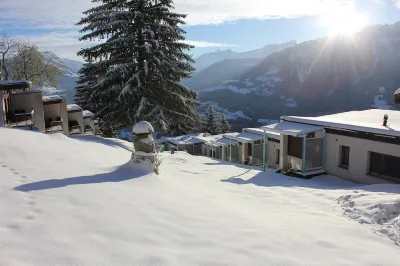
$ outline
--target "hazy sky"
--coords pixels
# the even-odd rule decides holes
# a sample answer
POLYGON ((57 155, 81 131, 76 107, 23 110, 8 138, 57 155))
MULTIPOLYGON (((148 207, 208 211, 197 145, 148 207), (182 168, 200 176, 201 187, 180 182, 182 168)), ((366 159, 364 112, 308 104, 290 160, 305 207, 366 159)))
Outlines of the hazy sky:
MULTIPOLYGON (((175 0, 176 12, 188 14, 187 24, 184 28, 187 32, 187 41, 197 46, 190 52, 196 56, 219 49, 230 49, 238 51, 243 51, 259 48, 267 44, 285 42, 291 40, 295 40, 300 42, 321 37, 331 34, 333 29, 353 28, 358 30, 367 25, 393 23, 400 20, 400 0, 175 0), (356 23, 359 16, 363 18, 362 23, 356 23), (352 10, 344 13, 343 10, 352 10)), ((82 48, 93 44, 86 42, 79 42, 79 28, 73 26, 81 19, 82 13, 93 5, 90 0, 0 0, 0 32, 10 35, 27 39, 36 44, 43 50, 50 50, 62 57, 73 59, 79 59, 75 54, 82 48)))

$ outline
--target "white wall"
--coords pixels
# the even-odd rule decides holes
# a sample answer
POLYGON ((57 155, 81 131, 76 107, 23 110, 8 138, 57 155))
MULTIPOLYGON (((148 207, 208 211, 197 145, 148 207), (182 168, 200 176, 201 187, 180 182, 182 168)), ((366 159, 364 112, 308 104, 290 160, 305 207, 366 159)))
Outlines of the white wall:
POLYGON ((288 136, 286 135, 280 134, 280 158, 280 164, 279 169, 280 169, 284 171, 288 170, 288 164, 290 161, 287 154, 288 146, 288 136))
POLYGON ((93 128, 93 129, 95 128, 94 121, 90 118, 85 118, 83 119, 84 125, 84 127, 89 126, 93 128))
POLYGON ((58 117, 61 117, 63 121, 63 131, 65 135, 69 135, 68 120, 68 116, 66 104, 66 99, 67 98, 63 97, 63 101, 61 103, 44 105, 43 107, 44 109, 44 119, 51 118, 54 120, 58 117))
POLYGON ((279 164, 276 163, 277 159, 277 154, 276 150, 279 149, 280 149, 280 143, 272 142, 273 141, 268 141, 268 167, 270 168, 277 169, 279 168, 279 164))
MULTIPOLYGON (((375 152, 400 157, 400 145, 391 144, 368 140, 332 134, 327 134, 326 145, 326 169, 329 174, 334 175, 353 182, 366 184, 383 183, 387 183, 387 181, 368 175, 369 167, 369 152, 375 152), (350 147, 349 162, 349 169, 344 169, 339 167, 340 151, 340 145, 350 147)), ((400 165, 399 170, 400 172, 400 165)))
POLYGON ((78 121, 78 122, 81 126, 81 131, 83 134, 84 130, 84 126, 83 115, 82 111, 78 112, 68 112, 68 120, 71 121, 78 121))
POLYGON ((28 112, 34 110, 35 125, 40 131, 45 132, 44 112, 43 107, 42 92, 25 92, 27 93, 9 94, 11 109, 14 111, 19 109, 24 110, 28 112))

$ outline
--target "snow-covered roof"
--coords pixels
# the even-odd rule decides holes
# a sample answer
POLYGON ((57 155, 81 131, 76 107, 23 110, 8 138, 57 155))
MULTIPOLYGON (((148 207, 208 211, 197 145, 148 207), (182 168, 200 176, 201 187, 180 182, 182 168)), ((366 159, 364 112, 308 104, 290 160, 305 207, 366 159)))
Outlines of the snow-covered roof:
POLYGON ((230 138, 224 137, 217 139, 215 143, 217 147, 218 146, 225 146, 233 144, 231 145, 233 145, 238 143, 239 142, 235 140, 230 138))
POLYGON ((272 132, 281 133, 287 135, 298 136, 314 132, 321 131, 323 130, 323 127, 319 126, 289 122, 284 121, 278 123, 262 127, 261 128, 272 132))
POLYGON ((261 129, 262 128, 244 128, 243 131, 248 132, 254 133, 257 134, 264 135, 264 131, 267 137, 268 138, 280 140, 280 133, 270 131, 261 129))
POLYGON ((1 80, 0 83, 0 88, 5 89, 20 89, 31 88, 32 84, 30 81, 24 80, 1 80))
POLYGON ((75 104, 70 104, 68 105, 67 106, 67 110, 68 112, 73 111, 83 111, 83 109, 79 106, 75 104))
POLYGON ((228 136, 227 134, 227 138, 230 138, 238 141, 244 143, 250 143, 254 141, 261 140, 263 139, 263 137, 262 135, 249 132, 242 132, 238 134, 233 136, 234 135, 228 136))
POLYGON ((400 94, 400 88, 396 90, 394 94, 400 94))
POLYGON ((87 110, 84 110, 83 113, 83 117, 85 118, 89 118, 94 116, 94 115, 91 111, 87 110))
POLYGON ((176 145, 180 145, 191 144, 202 143, 203 141, 204 140, 200 138, 206 138, 202 136, 204 136, 204 133, 197 133, 193 134, 189 134, 175 137, 169 137, 163 138, 163 142, 169 142, 176 145))
POLYGON ((282 120, 315 125, 333 128, 367 132, 378 134, 394 136, 400 136, 400 111, 393 110, 389 110, 369 109, 371 110, 358 111, 354 111, 318 117, 296 117, 292 116, 282 117, 282 120), (383 118, 386 113, 388 117, 387 127, 383 126, 383 118))
POLYGON ((62 101, 62 97, 61 97, 58 95, 52 95, 48 96, 43 96, 42 99, 44 103, 55 102, 57 102, 62 101))
POLYGON ((132 131, 132 133, 137 134, 145 134, 154 133, 154 129, 150 123, 146 121, 141 121, 139 122, 133 126, 132 131))

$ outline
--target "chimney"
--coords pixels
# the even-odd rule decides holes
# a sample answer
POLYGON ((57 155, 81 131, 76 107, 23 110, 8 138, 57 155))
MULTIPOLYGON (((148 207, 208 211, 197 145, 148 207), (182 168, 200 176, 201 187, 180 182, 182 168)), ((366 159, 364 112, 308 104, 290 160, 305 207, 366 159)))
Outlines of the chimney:
POLYGON ((388 116, 387 114, 384 115, 383 126, 387 127, 385 126, 387 126, 388 116))

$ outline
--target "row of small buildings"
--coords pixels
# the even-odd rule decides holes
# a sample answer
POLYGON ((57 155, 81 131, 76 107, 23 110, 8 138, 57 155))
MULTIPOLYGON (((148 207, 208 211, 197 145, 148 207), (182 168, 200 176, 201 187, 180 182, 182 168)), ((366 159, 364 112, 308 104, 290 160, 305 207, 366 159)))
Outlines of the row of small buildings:
MULTIPOLYGON (((205 134, 192 134, 183 136, 157 139, 160 145, 164 145, 166 150, 186 151, 193 155, 207 156, 234 163, 242 163, 268 168, 278 169, 285 173, 308 177, 326 173, 359 183, 364 183, 368 184, 390 182, 400 182, 400 111, 371 109, 371 110, 349 112, 317 117, 305 117, 283 116, 279 123, 268 125, 258 128, 246 128, 239 132, 212 136, 205 134)), ((66 135, 79 134, 96 134, 100 133, 98 121, 94 119, 94 114, 74 104, 67 105, 66 97, 57 95, 49 96, 43 96, 41 90, 32 90, 30 81, 0 81, 0 126, 21 127, 34 127, 43 132, 62 132, 66 135)), ((400 89, 396 94, 396 101, 400 103, 400 89)))
POLYGON ((66 97, 57 95, 47 96, 43 96, 42 90, 31 90, 32 83, 28 81, 0 81, 0 126, 17 127, 33 127, 42 132, 49 133, 62 132, 66 135, 81 134, 96 134, 100 133, 98 121, 94 119, 94 114, 88 110, 84 110, 79 106, 75 104, 67 104, 66 97))
POLYGON ((305 117, 283 116, 279 123, 269 125, 258 128, 246 128, 241 132, 212 136, 205 134, 192 134, 179 137, 162 138, 157 141, 164 145, 166 150, 186 151, 191 154, 206 156, 234 163, 243 163, 268 168, 278 169, 285 173, 308 177, 323 174, 334 175, 353 182, 366 184, 400 182, 400 111, 384 110, 371 109, 371 110, 349 112, 317 117, 305 117))

